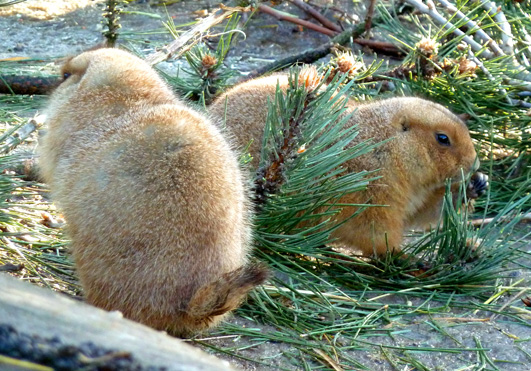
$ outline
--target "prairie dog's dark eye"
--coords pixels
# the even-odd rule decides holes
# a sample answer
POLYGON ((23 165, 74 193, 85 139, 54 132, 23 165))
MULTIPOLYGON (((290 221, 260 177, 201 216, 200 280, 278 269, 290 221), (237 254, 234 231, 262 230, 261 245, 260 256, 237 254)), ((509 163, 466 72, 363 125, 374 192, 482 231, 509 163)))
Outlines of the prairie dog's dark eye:
POLYGON ((65 72, 63 75, 63 79, 65 80, 72 75, 70 74, 72 73, 65 72))
POLYGON ((447 135, 441 133, 437 133, 436 136, 436 138, 439 144, 446 146, 450 146, 450 140, 447 135))

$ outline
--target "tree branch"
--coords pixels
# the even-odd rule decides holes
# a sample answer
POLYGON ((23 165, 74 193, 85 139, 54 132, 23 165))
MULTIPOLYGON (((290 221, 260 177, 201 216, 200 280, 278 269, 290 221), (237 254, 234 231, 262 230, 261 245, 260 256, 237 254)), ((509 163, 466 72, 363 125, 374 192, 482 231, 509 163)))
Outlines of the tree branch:
POLYGON ((58 76, 41 77, 29 76, 5 75, 7 76, 0 76, 0 94, 32 95, 36 94, 39 95, 43 95, 47 93, 59 84, 60 80, 58 76))
POLYGON ((261 4, 256 8, 264 13, 271 15, 280 20, 286 21, 303 26, 318 32, 322 33, 331 37, 337 35, 337 32, 332 30, 307 21, 301 19, 293 16, 289 16, 270 7, 266 5, 261 4))
POLYGON ((506 18, 504 13, 498 10, 498 6, 494 2, 487 0, 482 3, 482 7, 496 20, 501 31, 501 35, 502 43, 501 48, 505 53, 510 55, 514 54, 514 50, 513 37, 510 25, 506 18))
POLYGON ((300 0, 291 0, 289 1, 307 13, 319 22, 324 26, 338 33, 339 33, 343 30, 340 27, 329 20, 311 6, 304 2, 300 0))
POLYGON ((379 0, 369 0, 369 7, 368 7, 366 16, 365 21, 365 29, 366 37, 372 26, 372 21, 374 13, 374 10, 376 3, 379 0))

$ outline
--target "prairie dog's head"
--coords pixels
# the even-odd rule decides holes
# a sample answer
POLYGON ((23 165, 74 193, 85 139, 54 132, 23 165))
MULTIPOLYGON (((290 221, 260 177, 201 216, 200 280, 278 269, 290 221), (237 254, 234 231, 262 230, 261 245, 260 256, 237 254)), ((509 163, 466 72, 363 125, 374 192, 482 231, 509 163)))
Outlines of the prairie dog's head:
POLYGON ((88 51, 67 60, 61 69, 62 82, 53 94, 52 98, 65 95, 70 96, 76 92, 85 93, 96 93, 102 91, 111 91, 123 93, 133 99, 147 99, 154 102, 161 99, 165 102, 174 98, 171 91, 149 64, 137 57, 123 50, 108 48, 103 48, 95 50, 88 51))
POLYGON ((416 181, 429 185, 442 184, 447 177, 457 181, 461 179, 461 169, 466 174, 477 169, 479 165, 475 149, 468 130, 463 120, 441 105, 420 98, 396 98, 388 101, 387 105, 392 115, 391 124, 397 132, 396 137, 396 144, 402 147, 400 152, 413 155, 404 162, 411 175, 418 174, 416 181))

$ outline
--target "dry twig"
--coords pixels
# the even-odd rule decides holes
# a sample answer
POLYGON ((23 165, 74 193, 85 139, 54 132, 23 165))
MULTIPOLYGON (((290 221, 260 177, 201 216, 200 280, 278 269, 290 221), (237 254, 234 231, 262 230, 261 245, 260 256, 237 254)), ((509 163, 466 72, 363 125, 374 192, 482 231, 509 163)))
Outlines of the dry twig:
POLYGON ((44 121, 44 116, 35 116, 26 124, 21 127, 13 133, 13 134, 6 138, 5 142, 0 146, 0 153, 5 154, 11 151, 15 147, 26 139, 37 129, 43 125, 44 121))
MULTIPOLYGON (((477 219, 469 221, 469 225, 470 224, 474 226, 480 226, 491 223, 497 220, 496 218, 487 218, 483 219, 477 219)), ((531 221, 531 213, 527 213, 520 218, 521 221, 531 221)), ((503 221, 509 222, 511 220, 508 218, 504 218, 503 221)))
POLYGON ((369 0, 369 7, 368 7, 366 16, 365 21, 365 29, 366 37, 369 32, 372 26, 372 21, 374 13, 374 11, 376 3, 379 0, 369 0))
POLYGON ((318 21, 324 26, 338 33, 343 30, 337 25, 329 20, 311 6, 304 2, 300 0, 291 0, 290 2, 304 11, 318 21))
POLYGON ((296 63, 311 63, 327 55, 336 44, 343 45, 349 42, 352 38, 356 38, 364 32, 365 27, 364 23, 356 26, 341 33, 328 42, 314 49, 307 50, 302 53, 295 55, 276 61, 252 71, 241 81, 249 80, 257 77, 269 72, 274 71, 288 67, 296 63))
POLYGON ((271 15, 280 20, 286 21, 306 27, 313 30, 324 34, 332 37, 337 35, 338 32, 332 30, 304 20, 297 18, 298 17, 289 16, 270 7, 266 5, 261 4, 256 8, 264 13, 271 15))
POLYGON ((227 8, 222 8, 223 12, 222 14, 218 15, 218 11, 200 21, 191 29, 183 33, 180 37, 158 51, 146 57, 146 61, 152 65, 154 65, 173 57, 177 57, 183 54, 205 37, 203 34, 207 32, 211 28, 233 14, 239 11, 245 10, 246 8, 227 8))

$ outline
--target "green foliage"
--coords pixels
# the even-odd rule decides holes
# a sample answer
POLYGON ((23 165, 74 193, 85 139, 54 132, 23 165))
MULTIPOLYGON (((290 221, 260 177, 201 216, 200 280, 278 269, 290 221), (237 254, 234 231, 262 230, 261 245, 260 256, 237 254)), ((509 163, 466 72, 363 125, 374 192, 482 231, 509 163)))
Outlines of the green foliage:
MULTIPOLYGON (((487 209, 486 199, 480 199, 476 205, 478 210, 494 215, 502 211, 516 193, 524 198, 531 188, 531 159, 530 100, 531 93, 527 92, 529 75, 521 65, 514 61, 514 55, 508 54, 490 58, 481 57, 481 51, 473 52, 463 39, 454 35, 453 28, 443 30, 426 15, 413 15, 399 18, 391 14, 382 6, 380 10, 385 22, 380 26, 393 41, 398 41, 407 54, 399 66, 379 68, 370 79, 358 80, 359 84, 353 86, 353 95, 363 98, 379 94, 392 83, 393 95, 420 96, 441 103, 457 113, 466 113, 471 117, 467 122, 483 165, 481 170, 489 174, 492 189, 487 209), (433 51, 422 49, 427 44, 435 47, 433 51)), ((481 25, 482 29, 495 40, 501 40, 500 27, 477 2, 465 1, 456 4, 466 16, 481 25)), ((531 29, 529 17, 523 20, 524 12, 519 4, 511 2, 502 6, 516 35, 525 36, 525 30, 531 29)), ((529 52, 527 44, 521 44, 522 48, 516 53, 517 59, 527 60, 529 52)), ((447 18, 459 28, 466 21, 448 13, 447 18)), ((523 209, 531 209, 531 200, 527 199, 523 209)), ((515 48, 524 40, 516 39, 515 48)), ((443 8, 438 8, 440 13, 447 14, 443 8)))
POLYGON ((118 31, 121 27, 119 22, 120 18, 119 16, 122 11, 120 5, 124 1, 120 0, 106 0, 106 6, 104 11, 103 16, 105 20, 103 22, 106 29, 103 34, 107 41, 107 45, 110 47, 114 47, 118 38, 118 31))
POLYGON ((256 219, 256 238, 264 256, 273 266, 288 264, 281 256, 320 256, 323 247, 330 238, 330 232, 338 226, 330 222, 333 216, 341 210, 338 200, 346 194, 364 189, 370 180, 367 172, 347 173, 343 166, 348 161, 370 151, 375 145, 364 142, 353 146, 349 145, 357 135, 357 128, 344 126, 349 117, 343 114, 346 101, 344 95, 350 84, 340 88, 343 78, 335 78, 325 89, 322 83, 310 90, 299 83, 299 71, 295 69, 290 76, 290 85, 285 95, 278 87, 274 102, 270 102, 265 128, 260 164, 255 182, 255 195, 259 210, 256 219))
POLYGON ((161 73, 169 83, 181 96, 194 101, 199 101, 199 105, 204 105, 210 102, 217 93, 227 87, 227 80, 235 74, 223 64, 225 60, 238 25, 239 19, 239 15, 233 15, 229 19, 214 51, 209 50, 208 46, 202 43, 193 47, 185 56, 188 66, 179 70, 175 77, 161 71, 161 73))
MULTIPOLYGON (((356 79, 344 84, 347 76, 338 74, 329 85, 309 91, 297 84, 299 71, 295 68, 290 75, 290 86, 284 94, 278 87, 274 100, 270 102, 255 190, 259 210, 255 222, 256 226, 257 256, 268 263, 275 273, 273 280, 252 294, 252 300, 237 312, 243 317, 275 326, 276 330, 271 331, 227 325, 220 330, 223 335, 246 335, 258 344, 265 341, 281 342, 300 352, 296 362, 327 359, 334 359, 344 367, 364 369, 364 365, 348 355, 356 344, 375 345, 363 340, 366 334, 389 335, 391 331, 382 330, 383 325, 396 323, 404 315, 423 312, 420 308, 433 301, 444 302, 453 307, 468 306, 466 298, 486 300, 493 289, 493 277, 501 278, 512 268, 507 265, 520 257, 521 240, 511 240, 510 235, 531 195, 523 196, 525 189, 514 193, 512 198, 490 223, 478 228, 468 223, 468 209, 454 207, 468 202, 465 198, 466 181, 459 195, 446 194, 442 221, 429 233, 419 236, 399 255, 389 255, 383 260, 362 259, 346 253, 338 246, 330 245, 330 232, 336 227, 331 221, 342 206, 337 201, 343 194, 362 190, 375 174, 343 172, 342 163, 371 150, 375 146, 364 143, 354 147, 347 146, 356 135, 356 128, 345 128, 344 95, 351 91, 356 79), (420 301, 416 309, 388 299, 390 295, 417 297, 420 301)), ((454 352, 469 351, 484 352, 482 346, 473 349, 460 347, 445 349, 424 348, 423 351, 454 352)), ((448 306, 436 306, 425 310, 429 314, 447 311, 448 306)), ((422 364, 408 355, 400 361, 405 364, 422 364)))

